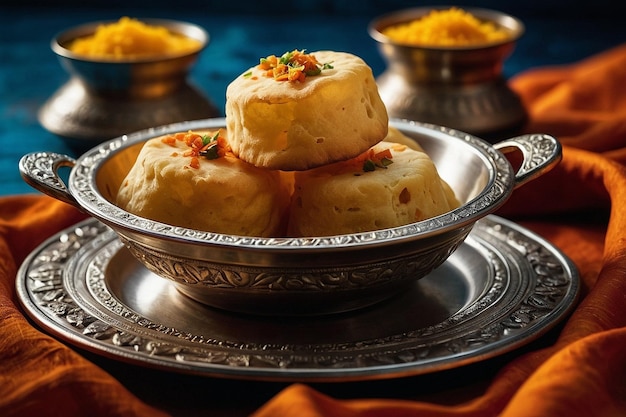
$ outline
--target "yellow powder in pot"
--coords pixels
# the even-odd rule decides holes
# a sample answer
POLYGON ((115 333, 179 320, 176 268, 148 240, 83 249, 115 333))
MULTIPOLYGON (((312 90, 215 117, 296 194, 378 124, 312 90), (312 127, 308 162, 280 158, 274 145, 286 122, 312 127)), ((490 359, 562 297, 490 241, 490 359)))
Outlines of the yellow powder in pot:
POLYGON ((116 23, 103 24, 98 27, 93 35, 77 39, 70 44, 69 49, 74 52, 91 58, 112 59, 119 60, 124 59, 147 58, 169 55, 178 55, 192 52, 198 50, 202 44, 199 40, 173 33, 163 26, 149 25, 136 19, 122 17, 116 23))
POLYGON ((397 43, 419 46, 471 46, 507 40, 510 36, 507 31, 498 27, 492 22, 482 21, 470 13, 458 8, 453 7, 445 10, 433 10, 423 17, 409 22, 390 26, 382 30, 382 33, 397 43))

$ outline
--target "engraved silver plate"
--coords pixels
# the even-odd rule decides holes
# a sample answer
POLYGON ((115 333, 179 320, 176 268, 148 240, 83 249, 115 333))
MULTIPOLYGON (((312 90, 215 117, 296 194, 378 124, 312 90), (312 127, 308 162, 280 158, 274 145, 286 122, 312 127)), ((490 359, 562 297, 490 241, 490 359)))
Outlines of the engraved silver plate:
POLYGON ((572 311, 579 293, 579 275, 572 262, 548 242, 516 224, 492 214, 478 221, 468 238, 445 263, 402 294, 373 306, 348 313, 310 317, 272 317, 237 314, 216 309, 192 300, 176 290, 175 284, 150 272, 130 254, 112 230, 95 219, 86 220, 52 237, 31 253, 21 266, 16 279, 18 297, 30 317, 49 333, 78 347, 118 360, 169 371, 245 379, 291 381, 343 381, 388 378, 429 373, 477 362, 516 349, 541 336, 572 311))

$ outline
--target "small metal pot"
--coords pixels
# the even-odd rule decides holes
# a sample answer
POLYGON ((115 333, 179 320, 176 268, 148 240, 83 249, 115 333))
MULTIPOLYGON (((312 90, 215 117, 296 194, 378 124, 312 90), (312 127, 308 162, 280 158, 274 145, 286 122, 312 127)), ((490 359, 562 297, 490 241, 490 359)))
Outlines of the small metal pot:
POLYGON ((377 79, 380 94, 391 117, 402 118, 452 127, 492 141, 498 141, 520 128, 527 118, 526 111, 517 95, 511 90, 502 74, 503 62, 512 52, 516 42, 525 31, 523 23, 514 17, 492 10, 476 8, 463 8, 482 21, 489 21, 509 31, 510 36, 506 41, 476 46, 445 47, 406 45, 395 42, 382 33, 385 28, 424 17, 433 10, 444 9, 449 7, 422 7, 397 11, 374 19, 369 26, 369 34, 377 43, 380 52, 387 63, 387 68, 377 79))
POLYGON ((450 184, 462 204, 459 208, 431 219, 393 228, 362 233, 304 238, 262 238, 217 234, 160 223, 134 215, 115 205, 117 190, 147 139, 181 131, 224 128, 226 119, 218 118, 173 124, 119 137, 96 146, 76 160, 62 154, 39 152, 25 155, 18 164, 23 178, 36 189, 79 208, 112 228, 131 253, 151 271, 174 282, 181 292, 203 303, 228 310, 253 314, 308 315, 336 313, 368 306, 393 296, 440 266, 464 240, 477 220, 493 212, 506 201, 515 188, 541 175, 561 159, 561 146, 555 138, 544 134, 526 135, 503 141, 493 146, 477 137, 449 128, 395 119, 390 124, 418 142, 433 160, 442 178, 450 184), (520 166, 516 171, 504 154, 516 150, 522 155, 520 166), (60 167, 72 167, 66 186, 59 174, 60 167))
POLYGON ((91 22, 60 32, 51 42, 51 48, 71 78, 44 103, 38 114, 40 123, 49 131, 60 136, 81 152, 88 150, 100 142, 143 129, 186 120, 203 119, 216 116, 220 113, 210 100, 196 88, 189 84, 187 78, 199 55, 209 43, 209 34, 199 26, 190 23, 163 19, 140 19, 148 25, 166 27, 169 31, 198 40, 201 44, 197 50, 180 55, 166 55, 156 58, 136 58, 123 60, 90 58, 75 53, 68 49, 70 43, 75 39, 93 34, 100 25, 114 22, 91 22))

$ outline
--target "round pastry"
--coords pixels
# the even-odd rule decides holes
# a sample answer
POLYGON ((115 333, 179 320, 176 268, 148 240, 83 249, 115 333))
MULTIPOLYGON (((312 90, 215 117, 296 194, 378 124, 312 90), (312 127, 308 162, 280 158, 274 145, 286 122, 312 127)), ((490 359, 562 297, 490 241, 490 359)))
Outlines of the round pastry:
POLYGON ((226 93, 226 120, 233 152, 242 159, 258 167, 285 170, 303 170, 355 157, 386 137, 388 126, 388 114, 380 97, 371 68, 360 58, 347 52, 321 51, 308 54, 295 50, 280 57, 272 56, 262 59, 259 65, 251 68, 228 85, 226 93))
POLYGON ((289 236, 324 236, 362 232, 394 227, 422 220, 439 215, 458 207, 459 203, 449 185, 441 179, 431 159, 424 153, 401 144, 382 142, 357 158, 309 170, 294 173, 295 187, 290 209, 288 232, 289 236))
POLYGON ((257 168, 237 158, 230 152, 224 137, 217 132, 183 132, 146 141, 135 163, 120 186, 116 203, 122 208, 136 215, 172 225, 212 232, 247 236, 270 237, 284 235, 284 219, 290 192, 283 183, 280 172, 257 168))

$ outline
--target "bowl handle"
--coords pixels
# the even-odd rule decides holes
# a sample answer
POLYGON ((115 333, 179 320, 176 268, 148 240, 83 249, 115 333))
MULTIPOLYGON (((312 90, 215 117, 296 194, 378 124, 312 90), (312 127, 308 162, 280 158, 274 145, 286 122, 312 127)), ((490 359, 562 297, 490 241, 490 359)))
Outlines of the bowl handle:
POLYGON ((43 193, 74 206, 82 210, 76 199, 71 194, 65 183, 60 176, 58 171, 63 167, 74 167, 76 160, 68 156, 52 152, 35 152, 24 155, 19 162, 19 167, 20 173, 25 182, 34 188, 43 193))
POLYGON ((514 189, 542 175, 551 169, 559 163, 562 157, 562 147, 559 141, 552 136, 545 134, 526 134, 505 140, 493 145, 495 149, 505 154, 515 151, 521 151, 522 159, 521 163, 515 175, 515 182, 514 189))

